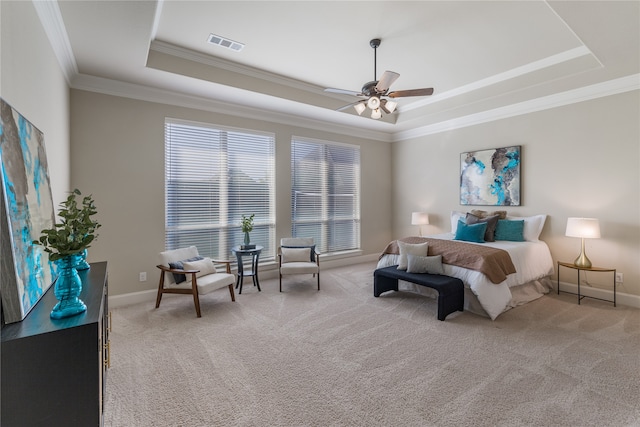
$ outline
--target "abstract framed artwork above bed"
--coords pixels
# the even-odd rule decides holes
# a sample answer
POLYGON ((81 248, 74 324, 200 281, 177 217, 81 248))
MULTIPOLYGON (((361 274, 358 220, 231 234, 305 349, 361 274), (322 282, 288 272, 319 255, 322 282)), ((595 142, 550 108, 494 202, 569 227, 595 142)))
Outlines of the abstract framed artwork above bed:
POLYGON ((466 152, 461 153, 460 160, 460 205, 491 206, 520 206, 520 180, 521 146, 510 146, 498 148, 466 152))

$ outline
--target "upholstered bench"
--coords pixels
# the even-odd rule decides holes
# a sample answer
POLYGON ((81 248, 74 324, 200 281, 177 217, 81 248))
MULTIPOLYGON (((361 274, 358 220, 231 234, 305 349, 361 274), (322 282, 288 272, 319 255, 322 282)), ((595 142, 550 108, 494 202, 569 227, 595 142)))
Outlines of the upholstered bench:
POLYGON ((435 289, 438 293, 438 312, 437 316, 438 320, 444 321, 447 315, 457 311, 463 311, 464 301, 464 288, 463 283, 460 279, 444 275, 421 273, 408 273, 403 270, 398 270, 396 265, 391 267, 380 268, 374 271, 374 296, 379 297, 381 293, 392 290, 398 291, 398 280, 402 280, 435 289))

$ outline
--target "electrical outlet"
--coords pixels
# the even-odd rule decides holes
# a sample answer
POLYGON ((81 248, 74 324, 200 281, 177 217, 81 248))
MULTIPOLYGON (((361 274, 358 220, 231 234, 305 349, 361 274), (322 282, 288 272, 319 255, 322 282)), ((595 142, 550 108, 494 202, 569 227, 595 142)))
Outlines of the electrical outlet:
POLYGON ((617 272, 615 276, 615 280, 617 284, 618 283, 622 284, 623 282, 623 273, 621 273, 617 272))
POLYGON ((140 272, 139 275, 139 280, 140 282, 144 282, 147 281, 147 273, 145 272, 140 272))

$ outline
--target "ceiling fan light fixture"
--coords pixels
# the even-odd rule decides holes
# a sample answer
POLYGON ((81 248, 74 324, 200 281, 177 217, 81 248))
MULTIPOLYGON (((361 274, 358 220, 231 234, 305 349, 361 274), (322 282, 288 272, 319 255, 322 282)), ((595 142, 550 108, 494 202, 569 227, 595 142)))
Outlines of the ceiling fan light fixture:
POLYGON ((358 114, 359 115, 361 115, 364 111, 366 108, 366 107, 364 102, 361 102, 354 105, 354 108, 358 114))
POLYGON ((382 117, 381 110, 378 108, 372 110, 371 118, 374 119, 379 119, 382 117))
POLYGON ((379 108, 380 106, 380 100, 378 97, 374 96, 373 96, 369 98, 367 102, 367 106, 372 110, 375 110, 379 108))
POLYGON ((388 110, 389 114, 394 112, 397 106, 397 102, 393 101, 387 100, 385 104, 386 109, 388 110))

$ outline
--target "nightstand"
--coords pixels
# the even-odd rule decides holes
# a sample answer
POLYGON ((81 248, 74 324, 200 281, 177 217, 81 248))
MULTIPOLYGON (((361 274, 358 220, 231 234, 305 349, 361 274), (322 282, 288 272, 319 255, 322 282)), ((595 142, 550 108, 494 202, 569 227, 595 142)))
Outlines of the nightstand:
POLYGON ((571 263, 567 263, 558 261, 557 282, 557 287, 558 295, 560 292, 559 286, 560 278, 560 267, 564 267, 573 269, 577 270, 578 278, 578 304, 580 304, 581 299, 585 298, 585 297, 609 302, 613 302, 615 308, 616 306, 616 269, 605 268, 595 267, 579 267, 571 263), (609 272, 613 273, 613 301, 608 300, 584 295, 581 295, 580 290, 580 271, 599 272, 609 272))

